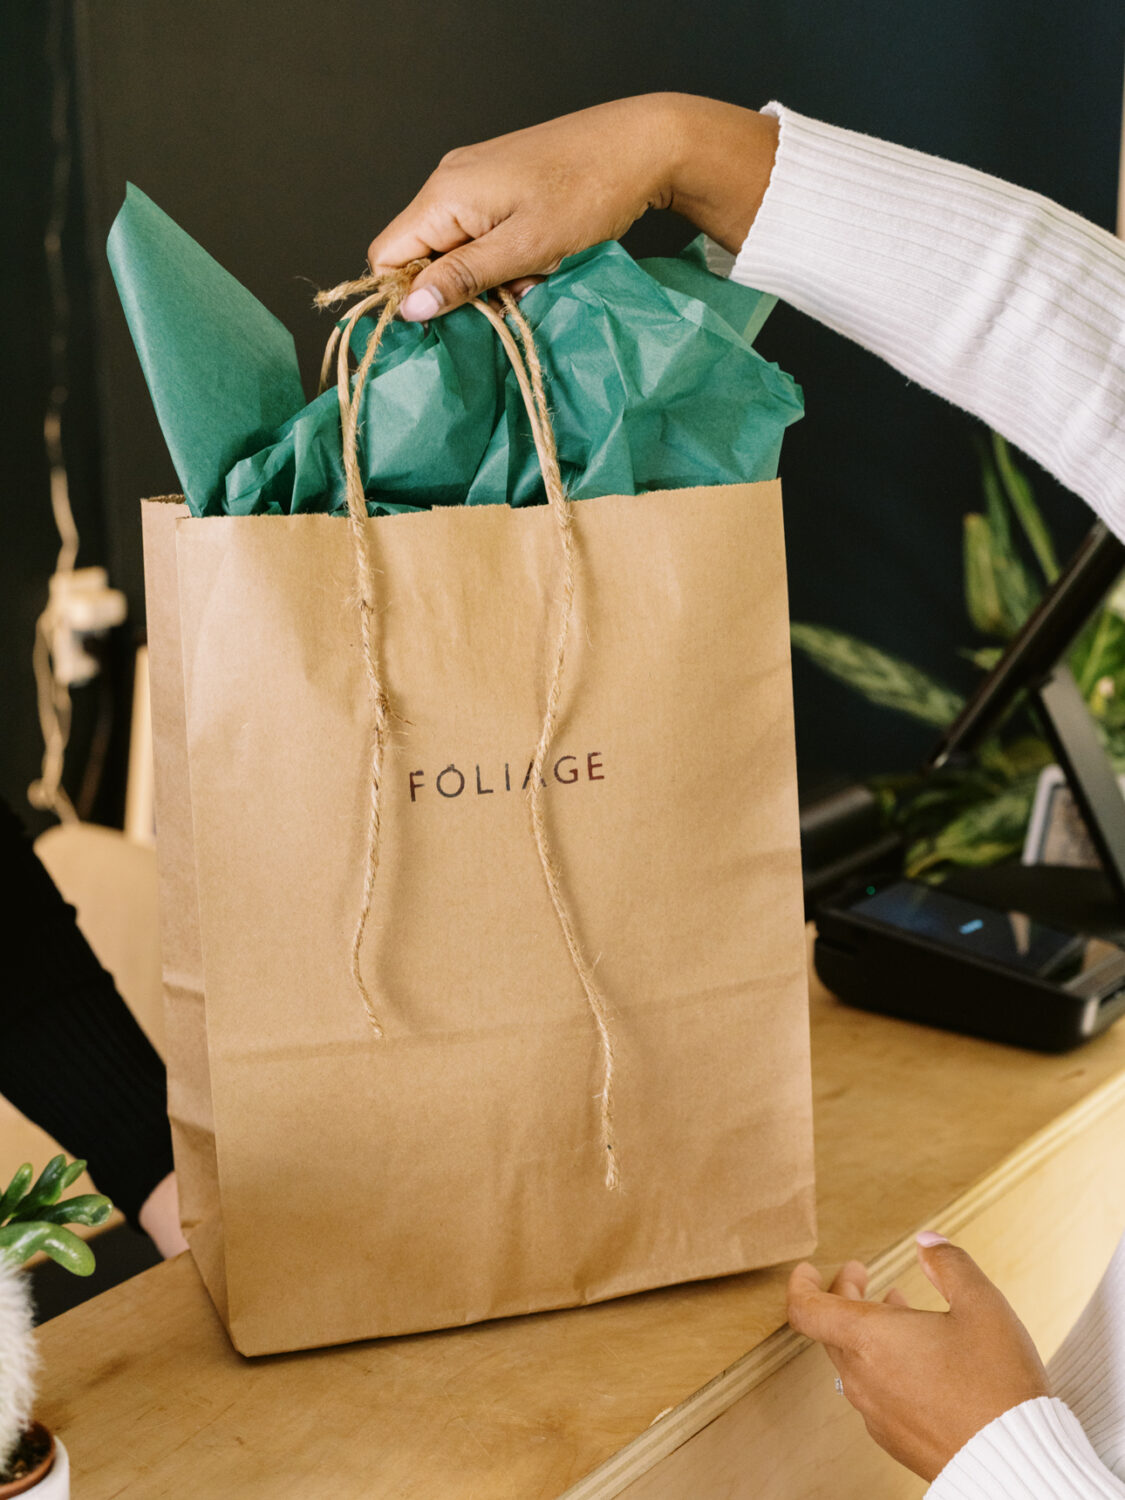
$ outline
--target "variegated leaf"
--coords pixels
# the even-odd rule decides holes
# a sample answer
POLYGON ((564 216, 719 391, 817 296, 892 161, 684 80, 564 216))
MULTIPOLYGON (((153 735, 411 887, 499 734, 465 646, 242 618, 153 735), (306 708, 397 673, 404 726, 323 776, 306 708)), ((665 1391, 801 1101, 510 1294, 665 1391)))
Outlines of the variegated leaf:
POLYGON ((899 711, 931 725, 946 727, 963 706, 963 699, 919 669, 895 656, 845 633, 808 623, 794 622, 790 626, 792 643, 825 671, 859 692, 873 703, 899 711))

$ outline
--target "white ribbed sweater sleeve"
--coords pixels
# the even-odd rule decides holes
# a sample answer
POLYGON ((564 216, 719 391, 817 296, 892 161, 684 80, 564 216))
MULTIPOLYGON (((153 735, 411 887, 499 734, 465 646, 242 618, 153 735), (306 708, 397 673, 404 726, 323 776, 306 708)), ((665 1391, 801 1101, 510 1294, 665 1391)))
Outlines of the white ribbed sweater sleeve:
MULTIPOLYGON (((778 153, 762 206, 730 273, 736 280, 772 293, 879 355, 914 381, 985 420, 1085 500, 1125 539, 1125 247, 1113 236, 1044 198, 965 167, 804 118, 776 103, 766 108, 781 121, 778 153)), ((1125 1430, 1125 1241, 1089 1306, 1051 1364, 1052 1387, 1062 1396, 1023 1403, 988 1425, 956 1454, 928 1491, 928 1500, 1083 1500, 1124 1496, 1125 1430)))
POLYGON ((1125 247, 1115 237, 1042 197, 965 167, 804 118, 776 103, 766 107, 781 120, 777 158, 763 202, 731 274, 734 279, 778 296, 879 355, 913 380, 983 419, 1089 502, 1118 535, 1125 537, 1125 247))
POLYGON ((1099 1460, 1075 1414, 1059 1399, 1044 1397, 1016 1406, 981 1430, 954 1456, 926 1492, 926 1500, 1121 1500, 1125 1495, 1125 1486, 1099 1460))
POLYGON ((1120 1478, 1125 1480, 1125 1240, 1123 1236, 1090 1302, 1047 1366, 1051 1390, 1073 1410, 1100 1459, 1120 1478))

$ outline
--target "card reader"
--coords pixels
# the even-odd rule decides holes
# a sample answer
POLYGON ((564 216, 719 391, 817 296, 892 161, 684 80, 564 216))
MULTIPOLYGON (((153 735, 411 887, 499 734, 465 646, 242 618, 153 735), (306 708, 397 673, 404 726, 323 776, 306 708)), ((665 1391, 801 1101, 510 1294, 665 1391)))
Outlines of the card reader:
POLYGON ((1057 1053, 1095 1036, 1125 1012, 1125 801, 1106 747, 1066 661, 1073 641, 1125 569, 1125 544, 1098 521, 943 736, 927 763, 933 772, 954 765, 1000 725, 1022 695, 1051 744, 1100 858, 1101 872, 1053 867, 1014 867, 968 873, 990 876, 989 887, 949 889, 906 879, 883 866, 855 884, 816 902, 815 970, 830 990, 854 1006, 1033 1049, 1057 1053), (1088 877, 1094 873, 1105 889, 1092 901, 1088 877))
POLYGON ((846 1003, 876 1012, 1046 1052, 1063 1052, 1100 1033, 1125 1012, 1125 948, 1105 939, 1035 920, 1022 912, 991 907, 919 882, 894 877, 869 882, 820 903, 814 954, 815 971, 830 991, 846 1003))

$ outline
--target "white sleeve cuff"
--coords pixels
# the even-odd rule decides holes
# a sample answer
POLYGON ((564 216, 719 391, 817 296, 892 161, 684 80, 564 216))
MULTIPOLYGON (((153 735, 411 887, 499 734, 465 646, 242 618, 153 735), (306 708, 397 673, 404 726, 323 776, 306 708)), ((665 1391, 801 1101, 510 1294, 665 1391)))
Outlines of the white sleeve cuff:
POLYGON ((1100 1459, 1120 1478, 1125 1478, 1125 1241, 1123 1237, 1085 1310, 1048 1364, 1049 1385, 1076 1415, 1100 1459))
POLYGON ((763 201, 731 274, 735 280, 775 294, 886 359, 906 376, 987 421, 1094 506, 1119 535, 1125 534, 1125 248, 1112 235, 1040 196, 963 166, 811 120, 775 103, 766 108, 781 121, 777 156, 763 201))
POLYGON ((926 1500, 1121 1500, 1125 1495, 1125 1485, 1102 1465, 1074 1414, 1059 1399, 1043 1397, 1016 1406, 978 1432, 949 1462, 926 1493, 926 1500))

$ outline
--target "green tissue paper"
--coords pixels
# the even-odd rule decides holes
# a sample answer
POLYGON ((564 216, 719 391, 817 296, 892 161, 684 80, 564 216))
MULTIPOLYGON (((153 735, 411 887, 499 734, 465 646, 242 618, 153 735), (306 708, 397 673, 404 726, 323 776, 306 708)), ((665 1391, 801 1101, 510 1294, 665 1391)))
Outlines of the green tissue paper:
MULTIPOLYGON (((520 301, 543 363, 563 478, 571 499, 775 478, 783 429, 802 414, 801 391, 791 377, 756 353, 751 343, 774 300, 709 273, 698 240, 677 258, 634 261, 616 242, 599 245, 572 257, 520 301)), ((195 515, 346 511, 339 405, 334 387, 305 405, 292 337, 264 307, 140 191, 131 186, 108 239, 110 263, 158 416, 189 506, 195 515)), ((371 515, 457 504, 536 504, 545 499, 529 425, 514 374, 489 323, 466 306, 426 325, 391 323, 364 391, 360 427, 361 472, 371 515)), ((357 359, 374 323, 364 318, 352 336, 357 359)))

